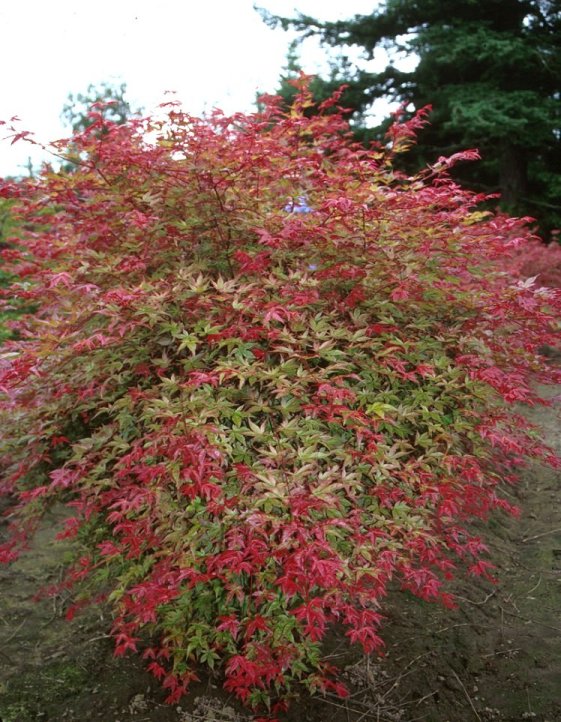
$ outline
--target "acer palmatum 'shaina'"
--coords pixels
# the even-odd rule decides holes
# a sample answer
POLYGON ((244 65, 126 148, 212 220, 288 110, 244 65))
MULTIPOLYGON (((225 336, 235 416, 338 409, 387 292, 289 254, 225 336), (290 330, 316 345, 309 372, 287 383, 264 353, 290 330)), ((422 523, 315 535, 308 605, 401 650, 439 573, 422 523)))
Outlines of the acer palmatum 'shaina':
POLYGON ((69 142, 76 169, 2 185, 2 195, 13 198, 19 235, 2 255, 18 281, 2 292, 5 305, 16 296, 31 310, 13 323, 15 338, 4 346, 0 361, 3 492, 12 497, 11 538, 2 548, 3 560, 15 559, 46 508, 59 501, 74 510, 60 536, 77 538, 78 555, 64 582, 77 596, 69 616, 88 599, 102 600, 112 612, 116 655, 139 651, 174 703, 205 667, 221 673, 225 687, 250 706, 279 710, 300 687, 346 694, 333 668, 321 660, 321 642, 331 624, 337 621, 367 654, 384 649, 379 631, 390 580, 420 597, 454 605, 446 583, 456 573, 492 575, 484 543, 469 532, 469 519, 512 508, 499 489, 529 457, 558 463, 511 405, 542 403, 532 391, 531 380, 559 382, 559 373, 547 367, 537 348, 559 342, 560 294, 501 272, 503 258, 530 238, 523 221, 478 212, 480 198, 458 188, 446 174, 452 162, 474 158, 474 151, 441 160, 411 179, 392 169, 392 158, 411 144, 424 116, 396 120, 386 147, 366 149, 354 143, 336 98, 310 117, 310 94, 304 82, 295 106, 286 113, 275 98, 266 98, 259 114, 196 118, 169 104, 166 120, 136 120, 121 126, 106 124, 102 117, 69 142))

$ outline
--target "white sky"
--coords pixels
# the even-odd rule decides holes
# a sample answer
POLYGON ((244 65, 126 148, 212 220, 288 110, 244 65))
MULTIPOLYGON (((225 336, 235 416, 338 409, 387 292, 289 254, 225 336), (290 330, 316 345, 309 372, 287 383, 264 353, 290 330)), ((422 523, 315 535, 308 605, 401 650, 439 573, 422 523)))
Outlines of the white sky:
MULTIPOLYGON (((18 115, 23 129, 32 131, 42 143, 69 135, 59 117, 69 93, 83 93, 90 83, 98 84, 104 81, 127 84, 127 97, 133 107, 140 105, 148 111, 164 100, 165 90, 175 91, 187 111, 196 115, 216 105, 227 112, 252 111, 256 92, 273 92, 286 59, 289 42, 294 34, 268 28, 253 8, 254 0, 25 0, 0 0, 0 121, 18 115)), ((323 19, 345 19, 357 14, 371 14, 378 0, 256 0, 257 4, 276 14, 292 16, 296 10, 323 19)), ((20 142, 11 147, 8 140, 0 143, 0 175, 22 174, 29 155, 39 162, 34 146, 20 142)), ((309 42, 301 52, 302 65, 307 72, 317 72, 324 54, 317 49, 317 44, 309 42)), ((0 126, 0 139, 6 135, 0 126)))

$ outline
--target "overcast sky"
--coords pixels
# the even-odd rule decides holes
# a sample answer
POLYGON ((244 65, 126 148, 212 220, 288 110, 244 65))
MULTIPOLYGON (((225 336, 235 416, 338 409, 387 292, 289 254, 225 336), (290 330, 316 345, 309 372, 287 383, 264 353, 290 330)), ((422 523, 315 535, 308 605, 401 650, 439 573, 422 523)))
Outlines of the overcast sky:
MULTIPOLYGON (((252 110, 256 92, 275 91, 292 34, 268 28, 253 7, 253 0, 0 0, 0 121, 18 115, 23 129, 33 131, 41 142, 46 142, 68 135, 60 119, 60 113, 69 93, 84 92, 90 83, 126 83, 131 104, 149 110, 164 100, 165 90, 176 91, 186 110, 197 115, 216 105, 228 112, 252 110)), ((290 16, 296 10, 324 19, 348 18, 355 14, 369 14, 377 4, 376 0, 257 0, 257 4, 277 14, 290 16)), ((11 147, 5 140, 0 146, 0 175, 21 174, 33 147, 21 142, 11 147)), ((323 55, 313 42, 302 49, 301 59, 306 72, 317 72, 323 55)))

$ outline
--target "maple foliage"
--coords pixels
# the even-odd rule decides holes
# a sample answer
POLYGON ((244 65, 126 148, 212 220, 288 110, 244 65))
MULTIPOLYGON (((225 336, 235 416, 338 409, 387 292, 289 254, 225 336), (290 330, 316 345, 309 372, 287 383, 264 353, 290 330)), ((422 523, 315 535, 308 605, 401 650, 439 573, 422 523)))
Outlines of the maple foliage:
POLYGON ((114 126, 100 116, 71 142, 82 160, 74 173, 46 172, 21 184, 3 183, 2 194, 12 198, 22 237, 2 255, 18 280, 2 292, 4 305, 17 297, 33 310, 12 323, 18 339, 7 342, 0 356, 2 492, 12 498, 10 540, 0 549, 4 562, 16 558, 47 508, 60 501, 73 510, 59 536, 77 538, 78 555, 63 582, 77 594, 70 617, 88 600, 103 601, 112 611, 116 655, 139 651, 174 703, 202 668, 221 671, 226 689, 254 708, 273 705, 272 714, 303 685, 312 691, 347 692, 321 654, 321 640, 335 621, 368 653, 384 649, 380 631, 388 585, 395 582, 419 597, 454 606, 446 583, 456 573, 492 575, 483 541, 469 532, 469 521, 497 509, 514 511, 498 488, 527 458, 558 461, 510 405, 543 403, 532 390, 531 379, 558 384, 561 376, 538 356, 538 347, 559 342, 560 293, 504 274, 499 261, 530 240, 524 221, 478 212, 479 197, 459 189, 446 174, 457 154, 408 179, 392 169, 392 158, 409 147, 424 115, 393 127, 387 146, 368 150, 354 143, 336 97, 318 114, 309 117, 310 96, 304 82, 292 109, 286 113, 275 98, 266 98, 259 114, 193 118, 171 103, 164 119, 136 119, 114 126))
POLYGON ((534 279, 535 285, 553 288, 561 288, 561 246, 556 240, 547 245, 537 239, 532 242, 526 243, 511 257, 505 259, 504 270, 513 276, 524 280, 530 278, 534 279))

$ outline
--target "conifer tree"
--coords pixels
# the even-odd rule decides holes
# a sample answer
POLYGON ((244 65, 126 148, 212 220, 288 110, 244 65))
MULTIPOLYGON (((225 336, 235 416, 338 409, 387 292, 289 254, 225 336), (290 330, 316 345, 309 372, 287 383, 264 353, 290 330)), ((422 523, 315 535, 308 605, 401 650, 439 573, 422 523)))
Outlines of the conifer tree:
MULTIPOLYGON (((385 47, 394 59, 397 52, 415 53, 420 60, 413 70, 405 73, 392 59, 382 72, 374 73, 343 61, 333 68, 330 79, 315 79, 314 88, 319 95, 327 95, 334 85, 346 82, 349 86, 342 103, 352 109, 360 139, 382 138, 387 122, 369 131, 365 126, 364 115, 378 97, 412 103, 418 108, 428 104, 432 105, 431 124, 420 136, 416 160, 419 165, 468 147, 478 147, 483 157, 482 163, 464 165, 456 171, 458 177, 476 190, 500 192, 502 207, 512 213, 527 214, 539 218, 544 236, 561 224, 561 3, 557 0, 457 0, 453 3, 442 0, 388 0, 369 15, 359 15, 346 21, 324 22, 302 15, 292 19, 275 17, 263 12, 264 19, 269 25, 296 29, 302 38, 317 35, 325 45, 340 48, 355 46, 363 49, 365 59, 372 59, 377 47, 385 47)), ((282 83, 281 94, 291 94, 286 77, 282 83)))

